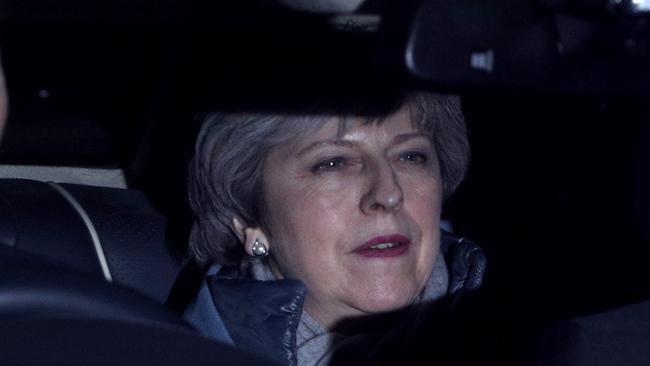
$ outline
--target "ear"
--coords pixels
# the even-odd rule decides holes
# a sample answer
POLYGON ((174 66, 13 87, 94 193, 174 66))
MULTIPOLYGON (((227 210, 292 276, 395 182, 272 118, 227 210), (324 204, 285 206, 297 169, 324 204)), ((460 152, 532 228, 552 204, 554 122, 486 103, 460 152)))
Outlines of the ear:
POLYGON ((240 242, 244 242, 244 235, 245 227, 239 219, 235 217, 232 221, 232 229, 235 234, 240 242))
POLYGON ((234 218, 232 224, 233 230, 238 239, 243 246, 245 250, 248 255, 253 256, 252 247, 256 240, 257 240, 265 245, 270 249, 271 247, 268 238, 260 227, 249 227, 244 225, 238 218, 234 218))

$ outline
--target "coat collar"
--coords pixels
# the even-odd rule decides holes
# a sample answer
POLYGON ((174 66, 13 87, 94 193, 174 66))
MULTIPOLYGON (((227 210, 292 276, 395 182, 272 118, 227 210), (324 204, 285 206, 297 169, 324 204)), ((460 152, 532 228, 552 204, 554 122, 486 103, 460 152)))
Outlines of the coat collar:
POLYGON ((239 278, 234 268, 225 267, 215 276, 208 278, 208 285, 217 310, 221 315, 232 339, 237 346, 253 353, 267 356, 270 360, 282 365, 296 365, 297 356, 295 348, 296 340, 296 331, 299 324, 305 297, 305 287, 301 282, 293 280, 271 281, 260 281, 249 279, 239 278))

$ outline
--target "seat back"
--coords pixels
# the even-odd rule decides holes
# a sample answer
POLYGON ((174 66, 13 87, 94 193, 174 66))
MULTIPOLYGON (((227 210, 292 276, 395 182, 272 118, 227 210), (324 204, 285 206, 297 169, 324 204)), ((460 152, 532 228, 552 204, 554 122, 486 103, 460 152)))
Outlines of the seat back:
POLYGON ((164 303, 181 267, 180 259, 174 255, 174 246, 167 234, 167 220, 149 203, 142 191, 68 184, 60 184, 20 179, 0 179, 0 245, 28 253, 96 278, 100 278, 134 290, 151 298, 159 303, 164 303))

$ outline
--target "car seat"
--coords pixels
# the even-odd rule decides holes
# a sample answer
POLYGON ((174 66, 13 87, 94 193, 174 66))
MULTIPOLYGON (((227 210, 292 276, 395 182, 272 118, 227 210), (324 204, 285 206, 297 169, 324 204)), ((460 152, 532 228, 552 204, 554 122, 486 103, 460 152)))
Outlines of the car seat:
POLYGON ((0 246, 16 250, 82 273, 87 276, 124 286, 148 297, 159 303, 164 303, 181 267, 180 259, 174 256, 173 246, 166 234, 167 221, 164 216, 154 209, 142 192, 135 190, 52 183, 20 179, 0 179, 0 246))

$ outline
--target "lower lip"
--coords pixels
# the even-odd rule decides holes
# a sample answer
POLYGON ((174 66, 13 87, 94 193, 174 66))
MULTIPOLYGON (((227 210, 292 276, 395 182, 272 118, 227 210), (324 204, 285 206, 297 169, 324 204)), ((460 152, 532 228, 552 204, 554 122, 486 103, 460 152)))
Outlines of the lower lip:
POLYGON ((407 252, 409 248, 409 244, 402 244, 395 247, 383 249, 366 249, 355 252, 363 257, 374 258, 386 258, 402 256, 407 252))

